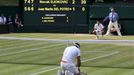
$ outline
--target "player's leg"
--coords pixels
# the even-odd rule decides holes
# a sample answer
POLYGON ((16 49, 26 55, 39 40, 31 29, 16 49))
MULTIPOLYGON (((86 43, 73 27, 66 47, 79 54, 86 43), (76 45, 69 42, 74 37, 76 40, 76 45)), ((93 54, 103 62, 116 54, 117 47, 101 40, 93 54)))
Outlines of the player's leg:
POLYGON ((59 72, 61 75, 65 75, 65 71, 67 70, 67 64, 65 63, 60 62, 62 63, 60 63, 61 71, 59 72))
POLYGON ((63 74, 61 70, 58 70, 57 73, 57 75, 64 75, 64 72, 63 74))
POLYGON ((97 39, 103 39, 103 37, 102 30, 98 30, 97 33, 97 39))
POLYGON ((75 75, 80 75, 80 73, 78 69, 74 64, 70 64, 68 68, 68 71, 75 75))
POLYGON ((96 39, 99 39, 99 31, 97 30, 95 30, 96 35, 96 39))
POLYGON ((110 20, 108 27, 106 34, 106 35, 110 35, 111 34, 110 29, 112 28, 113 24, 110 20))
POLYGON ((98 38, 98 36, 96 31, 98 30, 93 30, 93 32, 91 33, 95 34, 96 38, 97 40, 98 38))
POLYGON ((79 67, 73 67, 74 69, 71 70, 71 72, 69 71, 66 72, 65 75, 88 75, 80 71, 80 68, 79 67), (72 73, 72 71, 74 72, 72 73), (75 70, 75 71, 72 70, 75 70), (75 72, 76 71, 76 72, 75 72))
POLYGON ((118 22, 116 21, 114 24, 115 29, 116 27, 117 33, 120 37, 121 35, 122 37, 120 30, 118 26, 118 22))
POLYGON ((74 74, 67 70, 65 71, 65 75, 74 75, 74 74))
POLYGON ((103 37, 102 30, 99 30, 99 38, 102 39, 103 39, 103 37))

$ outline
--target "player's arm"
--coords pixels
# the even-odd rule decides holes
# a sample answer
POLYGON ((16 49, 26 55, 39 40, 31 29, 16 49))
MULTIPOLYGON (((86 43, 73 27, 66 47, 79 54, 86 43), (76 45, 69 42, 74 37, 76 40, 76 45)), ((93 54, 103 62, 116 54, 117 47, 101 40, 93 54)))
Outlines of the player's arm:
POLYGON ((81 65, 81 59, 80 55, 81 57, 80 49, 78 50, 77 59, 77 66, 80 67, 81 65))
POLYGON ((77 66, 80 67, 81 65, 81 60, 80 56, 77 56, 77 66))
POLYGON ((97 30, 96 23, 94 26, 94 30, 97 30))
POLYGON ((77 56, 77 66, 80 73, 81 60, 80 56, 77 56))

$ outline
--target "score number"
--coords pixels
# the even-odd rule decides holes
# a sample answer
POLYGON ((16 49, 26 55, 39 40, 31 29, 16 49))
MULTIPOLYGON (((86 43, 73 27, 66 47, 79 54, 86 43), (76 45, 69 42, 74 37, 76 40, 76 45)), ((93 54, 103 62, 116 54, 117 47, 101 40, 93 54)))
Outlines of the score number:
POLYGON ((24 7, 24 11, 34 11, 34 3, 33 5, 34 1, 35 0, 24 0, 24 4, 28 4, 29 5, 24 7))
POLYGON ((34 0, 24 0, 25 5, 27 3, 32 4, 30 3, 34 3, 34 0))

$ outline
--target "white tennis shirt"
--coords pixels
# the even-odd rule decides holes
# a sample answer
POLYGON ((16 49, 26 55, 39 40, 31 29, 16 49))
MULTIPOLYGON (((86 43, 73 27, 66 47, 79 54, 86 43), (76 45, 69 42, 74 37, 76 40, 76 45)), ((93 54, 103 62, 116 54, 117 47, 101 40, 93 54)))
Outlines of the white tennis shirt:
POLYGON ((80 56, 80 49, 75 46, 72 46, 65 48, 62 59, 63 61, 67 61, 69 63, 74 63, 75 60, 77 56, 80 56))
POLYGON ((99 30, 103 30, 104 26, 101 24, 97 25, 99 24, 96 24, 94 25, 94 29, 101 31, 99 30))

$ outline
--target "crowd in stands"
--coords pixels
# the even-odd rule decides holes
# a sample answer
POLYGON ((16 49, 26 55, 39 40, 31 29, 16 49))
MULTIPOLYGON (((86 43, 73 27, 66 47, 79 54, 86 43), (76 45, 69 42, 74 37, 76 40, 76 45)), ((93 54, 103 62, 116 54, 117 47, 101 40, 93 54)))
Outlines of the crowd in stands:
POLYGON ((1 14, 0 17, 0 25, 5 24, 9 24, 14 26, 15 27, 20 28, 18 27, 23 27, 23 25, 20 17, 17 13, 14 18, 11 16, 5 17, 4 14, 1 14))

